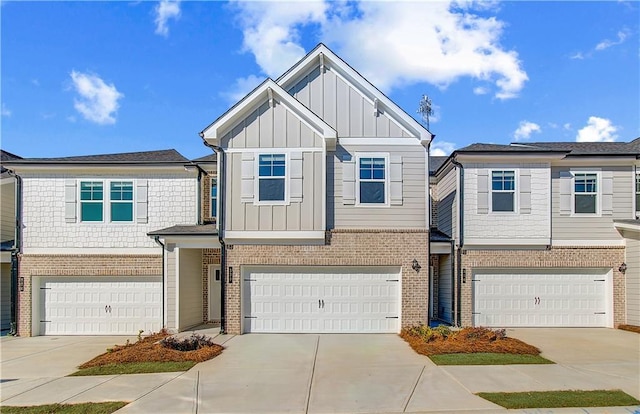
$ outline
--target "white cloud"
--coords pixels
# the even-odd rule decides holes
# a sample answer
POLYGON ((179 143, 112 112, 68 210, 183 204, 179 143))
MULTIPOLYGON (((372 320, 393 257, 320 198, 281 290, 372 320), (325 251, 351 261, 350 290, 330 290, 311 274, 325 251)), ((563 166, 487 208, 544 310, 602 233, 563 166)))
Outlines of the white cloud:
POLYGON ((582 60, 586 58, 585 57, 582 52, 576 52, 574 55, 570 56, 570 59, 578 60, 582 60))
POLYGON ((162 0, 155 8, 155 13, 156 15, 155 20, 156 28, 155 33, 163 36, 168 38, 169 30, 167 23, 169 19, 177 20, 180 16, 181 12, 180 7, 180 2, 176 1, 162 0))
POLYGON ((456 144, 444 141, 439 141, 435 140, 431 146, 430 151, 430 156, 447 156, 451 154, 455 150, 456 144))
POLYGON ((263 73, 272 78, 278 77, 294 63, 306 54, 305 50, 299 43, 299 29, 305 25, 324 22, 328 5, 321 1, 279 2, 248 2, 238 1, 234 3, 239 11, 238 19, 243 31, 243 48, 253 54, 263 73))
MULTIPOLYGON (((502 99, 514 98, 520 92, 528 78, 515 51, 504 49, 500 44, 504 23, 493 17, 482 17, 473 13, 477 3, 448 1, 428 2, 329 2, 305 1, 294 4, 283 2, 235 2, 244 36, 244 49, 254 54, 257 63, 265 74, 273 77, 279 75, 305 54, 299 38, 299 28, 317 24, 321 39, 347 60, 375 85, 386 91, 403 85, 427 82, 444 88, 462 77, 469 77, 496 85, 495 97, 502 99)), ((488 91, 476 88, 475 93, 488 91)), ((481 9, 486 13, 488 4, 481 9)))
POLYGON ((78 93, 79 98, 74 99, 74 107, 85 119, 100 124, 113 124, 117 121, 114 116, 119 107, 118 101, 125 96, 116 89, 113 84, 107 84, 97 75, 86 73, 76 72, 75 70, 70 73, 74 89, 78 93))
POLYGON ((611 120, 594 116, 590 116, 588 120, 587 126, 580 129, 576 137, 576 142, 614 142, 618 137, 617 132, 619 128, 612 124, 611 120))
POLYGON ((237 102, 250 92, 261 83, 264 81, 264 77, 261 77, 253 75, 249 75, 248 77, 242 78, 237 78, 233 86, 229 92, 222 93, 222 96, 228 99, 230 104, 233 104, 237 102))
POLYGON ((12 113, 12 111, 8 108, 6 106, 4 102, 3 102, 1 106, 1 116, 6 117, 11 117, 12 113))
POLYGON ((473 93, 477 95, 484 95, 488 93, 489 92, 488 88, 484 87, 476 87, 473 89, 473 93))
POLYGON ((564 129, 567 130, 571 130, 572 128, 571 124, 569 123, 565 123, 563 126, 564 129))
POLYGON ((618 40, 614 41, 607 39, 604 40, 596 45, 595 50, 598 51, 604 50, 610 47, 621 44, 625 41, 628 35, 629 34, 625 31, 619 31, 617 34, 618 40))
POLYGON ((540 133, 541 129, 539 125, 535 123, 531 122, 525 120, 520 122, 519 127, 515 131, 513 136, 517 141, 521 140, 525 140, 529 139, 532 133, 540 133))

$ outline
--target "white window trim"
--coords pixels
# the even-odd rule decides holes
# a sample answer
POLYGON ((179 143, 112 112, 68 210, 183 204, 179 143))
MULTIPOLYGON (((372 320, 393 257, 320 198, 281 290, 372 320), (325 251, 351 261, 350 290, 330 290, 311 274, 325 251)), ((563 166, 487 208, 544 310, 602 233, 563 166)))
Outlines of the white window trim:
POLYGON ((488 184, 489 186, 489 213, 499 215, 510 215, 519 214, 519 170, 514 168, 502 168, 500 169, 493 169, 489 170, 488 184), (512 170, 514 174, 514 190, 493 190, 493 182, 492 180, 494 172, 507 172, 512 170), (513 211, 493 211, 493 192, 500 193, 504 193, 513 192, 513 211))
POLYGON ((290 152, 263 151, 261 152, 256 152, 254 157, 254 205, 258 206, 271 205, 290 205, 290 166, 291 168, 290 159, 290 152), (284 195, 284 200, 267 200, 261 201, 259 191, 260 178, 259 171, 259 160, 261 155, 285 155, 285 174, 284 178, 285 182, 284 195))
POLYGON ((355 206, 369 208, 390 207, 390 153, 368 152, 359 152, 355 154, 355 178, 356 183, 355 206), (384 203, 360 203, 360 158, 384 158, 385 162, 385 177, 384 181, 385 201, 384 203))
MULTIPOLYGON (((87 225, 96 224, 104 224, 127 225, 136 224, 136 180, 127 178, 125 179, 107 179, 85 178, 77 179, 76 200, 76 211, 78 223, 87 225), (110 207, 112 202, 111 197, 111 182, 131 182, 133 187, 132 206, 132 221, 113 221, 111 218, 111 211, 110 207), (88 221, 82 220, 82 206, 83 200, 81 200, 81 182, 101 182, 103 185, 103 201, 102 199, 103 220, 99 221, 88 221)), ((121 201, 117 199, 116 203, 120 203, 121 201)))
POLYGON ((219 188, 218 187, 217 189, 215 201, 215 205, 212 201, 213 199, 211 195, 211 191, 213 187, 213 183, 215 183, 217 187, 217 177, 211 177, 210 180, 210 185, 209 198, 210 206, 209 217, 211 218, 215 218, 217 222, 217 213, 215 216, 213 213, 213 208, 214 204, 216 207, 216 213, 219 212, 218 197, 219 193, 218 192, 219 188))
POLYGON ((108 212, 109 223, 122 224, 126 224, 135 223, 136 219, 136 213, 135 208, 136 202, 135 195, 135 189, 136 185, 135 180, 131 179, 114 179, 110 180, 107 180, 108 188, 108 197, 109 208, 107 208, 108 212), (132 189, 132 200, 111 200, 111 184, 114 182, 127 183, 131 183, 132 189), (119 204, 131 203, 132 209, 132 220, 128 221, 114 221, 111 216, 111 207, 112 203, 119 204))
MULTIPOLYGON (((572 177, 571 180, 571 206, 572 216, 579 217, 600 217, 602 212, 602 192, 601 171, 587 170, 572 170, 571 173, 572 177), (595 191, 596 199, 596 213, 575 213, 575 198, 576 194, 575 189, 575 184, 576 174, 592 174, 596 175, 596 193, 595 191)), ((592 194, 590 193, 577 193, 580 194, 592 194)))

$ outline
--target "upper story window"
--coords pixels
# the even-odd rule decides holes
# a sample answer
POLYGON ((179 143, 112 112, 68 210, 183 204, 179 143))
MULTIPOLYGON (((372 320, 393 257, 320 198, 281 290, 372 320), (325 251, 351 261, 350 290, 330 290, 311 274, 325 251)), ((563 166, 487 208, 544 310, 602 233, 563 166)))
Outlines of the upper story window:
POLYGON ((597 185, 598 177, 596 173, 574 173, 574 213, 579 214, 597 214, 597 200, 598 190, 597 185))
POLYGON ((358 169, 359 171, 359 202, 362 204, 386 204, 386 159, 383 157, 363 157, 359 159, 358 169))
POLYGON ((217 178, 212 178, 211 180, 210 193, 210 217, 215 218, 217 217, 217 201, 218 195, 217 182, 217 178))
POLYGON ((103 221, 103 203, 104 197, 103 182, 97 181, 81 181, 80 186, 80 219, 84 222, 99 222, 103 221))
POLYGON ((507 170, 505 171, 492 171, 491 180, 491 204, 493 212, 515 212, 515 171, 511 170, 507 170))
POLYGON ((133 222, 133 182, 129 181, 112 181, 110 184, 110 217, 112 222, 133 222))
POLYGON ((286 154, 259 154, 259 166, 258 201, 269 201, 285 202, 286 162, 286 154))
POLYGON ((635 183, 635 210, 636 212, 640 212, 640 172, 638 172, 637 174, 636 172, 635 183))

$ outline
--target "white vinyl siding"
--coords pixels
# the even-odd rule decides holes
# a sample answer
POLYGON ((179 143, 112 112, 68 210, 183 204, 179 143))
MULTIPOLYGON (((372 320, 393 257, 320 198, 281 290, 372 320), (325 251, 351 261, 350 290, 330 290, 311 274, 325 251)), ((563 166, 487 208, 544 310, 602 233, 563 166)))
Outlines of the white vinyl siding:
POLYGON ((452 260, 451 255, 440 256, 439 266, 438 289, 438 310, 437 314, 438 318, 448 323, 453 323, 453 310, 452 306, 453 300, 453 283, 451 270, 452 260))
POLYGON ((14 240, 15 234, 15 180, 10 178, 3 178, 2 181, 0 197, 0 229, 1 241, 14 240))
MULTIPOLYGON (((630 191, 633 187, 633 176, 631 172, 632 167, 602 167, 601 172, 603 179, 608 176, 607 181, 610 188, 609 193, 603 195, 603 210, 601 215, 587 214, 572 214, 572 190, 573 184, 572 179, 574 171, 570 171, 568 167, 552 167, 552 174, 552 232, 554 241, 559 240, 565 241, 572 240, 622 240, 620 235, 613 225, 613 220, 633 218, 633 197, 630 197, 630 191), (605 196, 610 202, 610 206, 605 206, 604 201, 605 196), (609 213, 605 215, 605 207, 609 209, 609 213)), ((605 187, 604 182, 600 189, 604 193, 605 187)))

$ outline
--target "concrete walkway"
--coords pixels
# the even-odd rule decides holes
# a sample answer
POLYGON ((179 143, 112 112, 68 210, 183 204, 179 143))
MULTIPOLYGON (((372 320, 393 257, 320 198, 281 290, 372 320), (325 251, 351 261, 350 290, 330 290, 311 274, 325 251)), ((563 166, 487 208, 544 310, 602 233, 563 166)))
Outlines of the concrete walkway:
MULTIPOLYGON (((508 334, 542 348, 544 355, 559 363, 555 365, 467 366, 437 367, 427 358, 416 354, 397 335, 268 335, 218 336, 214 339, 226 347, 224 353, 213 360, 199 364, 186 373, 176 373, 83 377, 60 377, 72 373, 76 365, 104 351, 107 345, 124 342, 123 338, 79 338, 75 337, 1 339, 2 352, 0 396, 1 405, 32 405, 57 402, 67 403, 118 400, 133 401, 118 413, 247 413, 251 412, 294 413, 309 413, 494 412, 507 411, 473 394, 482 391, 523 391, 573 389, 620 389, 640 399, 640 335, 612 329, 574 330, 513 329, 508 334)), ((632 413, 640 407, 586 409, 523 410, 519 412, 560 413, 632 413)))

